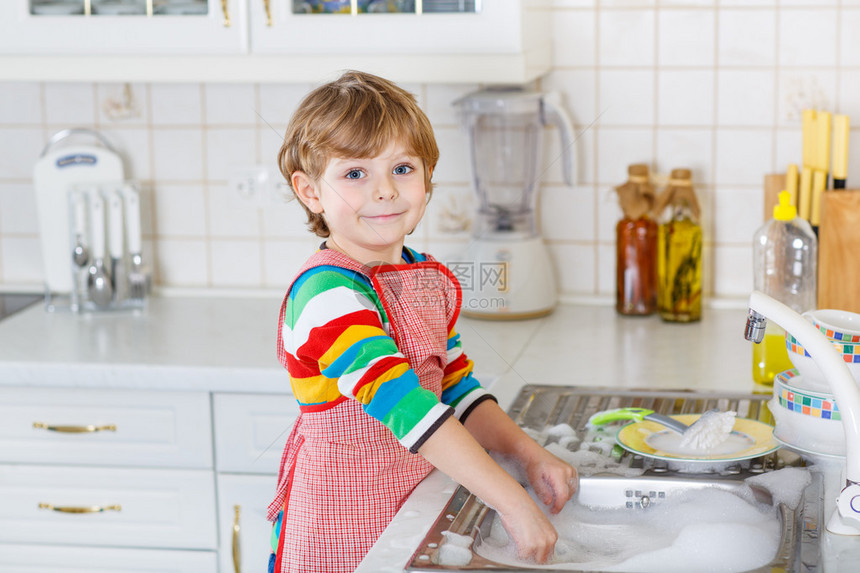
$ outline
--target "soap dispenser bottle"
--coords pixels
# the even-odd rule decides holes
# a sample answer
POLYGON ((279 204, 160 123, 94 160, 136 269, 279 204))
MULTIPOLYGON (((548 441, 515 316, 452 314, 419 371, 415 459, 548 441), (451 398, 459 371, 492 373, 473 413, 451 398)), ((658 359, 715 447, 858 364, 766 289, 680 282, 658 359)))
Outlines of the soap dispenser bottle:
MULTIPOLYGON (((791 204, 790 194, 783 190, 779 195, 779 203, 774 207, 773 218, 754 234, 753 254, 754 288, 785 304, 798 313, 816 309, 817 291, 817 238, 806 220, 797 216, 797 208, 791 204)), ((771 385, 776 374, 794 367, 788 358, 784 330, 772 321, 768 321, 763 342, 753 345, 752 375, 755 383, 771 385)))

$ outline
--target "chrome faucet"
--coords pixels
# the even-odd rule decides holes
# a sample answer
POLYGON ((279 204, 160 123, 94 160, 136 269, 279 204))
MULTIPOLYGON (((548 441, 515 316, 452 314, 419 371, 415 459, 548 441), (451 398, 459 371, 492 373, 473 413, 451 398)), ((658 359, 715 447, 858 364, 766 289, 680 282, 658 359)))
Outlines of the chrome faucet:
POLYGON ((860 388, 831 342, 816 328, 799 314, 787 306, 759 291, 754 291, 750 296, 745 338, 758 343, 762 342, 767 319, 772 320, 798 340, 822 371, 839 407, 846 440, 846 465, 845 470, 846 484, 837 499, 837 508, 827 525, 827 531, 845 535, 860 535, 860 388))

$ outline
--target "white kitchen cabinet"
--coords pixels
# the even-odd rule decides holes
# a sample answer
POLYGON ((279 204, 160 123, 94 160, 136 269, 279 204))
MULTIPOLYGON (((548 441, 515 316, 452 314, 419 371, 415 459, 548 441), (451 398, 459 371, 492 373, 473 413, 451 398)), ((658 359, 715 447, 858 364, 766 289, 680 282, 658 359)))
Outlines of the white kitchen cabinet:
POLYGON ((36 17, 28 12, 29 0, 9 0, 0 6, 0 80, 36 81, 219 82, 318 82, 328 80, 344 69, 359 69, 383 75, 397 82, 519 84, 533 80, 547 72, 551 64, 550 12, 547 0, 483 1, 477 13, 427 13, 293 14, 293 0, 227 0, 231 26, 225 27, 220 0, 209 0, 208 16, 90 16, 36 17))
POLYGON ((218 474, 218 485, 219 532, 222 548, 219 554, 220 569, 222 573, 243 573, 267 571, 268 560, 271 549, 270 540, 272 524, 266 519, 267 507, 274 495, 277 477, 271 476, 229 474, 218 474))
POLYGON ((251 473, 276 475, 285 443, 294 421, 299 414, 298 404, 292 395, 259 395, 218 393, 213 396, 213 407, 215 423, 216 465, 217 472, 251 473))
POLYGON ((156 392, 125 390, 83 390, 40 388, 25 389, 0 387, 0 447, 3 462, 114 466, 212 468, 212 445, 209 394, 202 392, 156 392))
POLYGON ((214 480, 211 470, 181 470, 94 468, 42 465, 0 465, 0 540, 11 543, 45 543, 123 547, 213 550, 217 548, 214 480))
POLYGON ((12 544, 0 543, 0 570, 4 573, 81 573, 85 572, 136 573, 215 573, 217 569, 216 554, 210 551, 141 550, 125 548, 98 548, 48 545, 42 539, 38 545, 12 544))

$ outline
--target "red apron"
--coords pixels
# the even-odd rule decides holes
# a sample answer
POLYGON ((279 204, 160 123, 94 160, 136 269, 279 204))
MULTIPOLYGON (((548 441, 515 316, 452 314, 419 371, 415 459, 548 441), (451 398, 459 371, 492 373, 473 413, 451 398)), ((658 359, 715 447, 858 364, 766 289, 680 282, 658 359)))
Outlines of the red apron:
MULTIPOLYGON (((433 468, 422 456, 409 453, 385 426, 364 412, 356 399, 344 399, 328 410, 302 413, 295 422, 283 453, 276 497, 269 507, 269 519, 274 520, 280 510, 284 510, 275 573, 352 573, 391 520, 409 493, 433 468)), ((417 375, 422 386, 440 395, 443 371, 447 363, 447 330, 459 313, 461 294, 458 283, 448 269, 434 260, 403 265, 364 266, 336 251, 324 248, 311 257, 299 273, 320 265, 334 265, 358 272, 369 278, 388 315, 391 335, 417 375)), ((278 353, 282 364, 286 364, 282 333, 286 298, 281 308, 278 336, 278 353)))

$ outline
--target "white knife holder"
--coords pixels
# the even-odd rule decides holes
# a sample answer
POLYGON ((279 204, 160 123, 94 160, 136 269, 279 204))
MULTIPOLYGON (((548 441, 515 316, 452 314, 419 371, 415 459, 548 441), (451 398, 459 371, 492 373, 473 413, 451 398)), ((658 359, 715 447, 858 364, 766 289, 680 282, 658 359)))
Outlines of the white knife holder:
POLYGON ((70 250, 68 255, 71 277, 70 309, 76 312, 92 312, 144 308, 149 289, 150 279, 148 270, 141 266, 139 192, 133 183, 124 182, 113 184, 80 184, 71 186, 67 193, 70 250))

